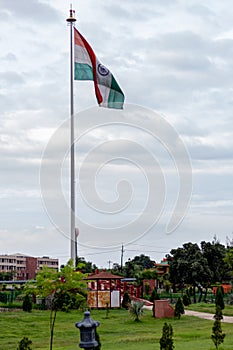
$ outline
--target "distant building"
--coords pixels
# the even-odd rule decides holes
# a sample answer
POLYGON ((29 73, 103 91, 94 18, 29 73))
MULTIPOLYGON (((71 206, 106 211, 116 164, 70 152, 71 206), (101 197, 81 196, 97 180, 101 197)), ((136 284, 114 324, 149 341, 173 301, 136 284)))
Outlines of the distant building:
POLYGON ((165 258, 159 263, 155 263, 155 268, 158 275, 158 277, 162 277, 166 274, 168 274, 169 270, 169 265, 166 258, 165 258))
POLYGON ((18 254, 6 255, 0 255, 0 272, 7 273, 11 273, 12 279, 17 280, 26 280, 35 279, 37 272, 44 266, 58 270, 59 266, 59 261, 57 259, 50 258, 46 256, 42 257, 33 257, 17 253, 18 254))

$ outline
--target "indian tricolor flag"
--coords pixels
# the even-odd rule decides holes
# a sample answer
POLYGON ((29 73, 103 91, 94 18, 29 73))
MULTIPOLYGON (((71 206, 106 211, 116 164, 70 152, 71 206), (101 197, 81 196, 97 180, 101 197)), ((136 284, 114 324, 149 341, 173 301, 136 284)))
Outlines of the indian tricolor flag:
POLYGON ((99 105, 104 107, 122 109, 124 101, 124 95, 111 72, 103 65, 99 62, 94 52, 91 47, 82 35, 78 31, 75 27, 74 30, 74 42, 75 46, 74 53, 74 80, 90 80, 94 81, 95 92, 97 100, 99 105))

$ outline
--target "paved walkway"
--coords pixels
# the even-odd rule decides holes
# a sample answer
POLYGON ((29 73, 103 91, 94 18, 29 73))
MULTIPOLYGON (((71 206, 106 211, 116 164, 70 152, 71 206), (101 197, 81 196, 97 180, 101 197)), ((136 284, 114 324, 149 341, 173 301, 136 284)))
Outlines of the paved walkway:
MULTIPOLYGON (((203 312, 199 312, 190 310, 185 310, 185 315, 189 316, 193 316, 198 317, 200 318, 214 321, 214 314, 207 313, 203 312)), ((233 317, 231 316, 223 316, 223 320, 222 318, 221 322, 229 323, 233 323, 233 317)), ((151 310, 152 310, 152 307, 150 306, 144 306, 144 308, 151 310)))
MULTIPOLYGON (((190 310, 185 310, 185 315, 198 317, 201 318, 210 320, 214 321, 214 314, 207 313, 194 311, 190 310)), ((221 322, 229 323, 233 323, 233 317, 227 316, 223 316, 223 320, 222 318, 221 322)))

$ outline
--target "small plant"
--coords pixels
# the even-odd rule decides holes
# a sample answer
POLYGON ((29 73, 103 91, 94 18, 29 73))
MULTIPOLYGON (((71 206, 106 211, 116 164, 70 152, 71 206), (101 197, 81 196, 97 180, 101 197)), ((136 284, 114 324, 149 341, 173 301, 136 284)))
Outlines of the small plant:
POLYGON ((220 306, 216 306, 216 312, 214 316, 215 320, 214 324, 212 328, 213 335, 212 333, 211 337, 212 341, 213 341, 216 348, 217 350, 219 346, 219 345, 224 342, 225 335, 222 331, 221 326, 221 321, 223 317, 222 314, 222 310, 220 306))
POLYGON ((154 302, 154 300, 160 300, 159 294, 158 294, 156 289, 153 289, 153 290, 149 299, 150 302, 154 302))
POLYGON ((183 298, 183 302, 184 306, 189 306, 191 304, 191 300, 188 294, 186 293, 184 294, 182 300, 183 298))
POLYGON ((165 322, 163 328, 162 333, 162 337, 160 339, 160 350, 172 350, 174 349, 173 340, 173 330, 171 325, 166 323, 165 322))
POLYGON ((23 300, 23 306, 22 304, 23 310, 23 311, 27 312, 31 312, 32 308, 32 303, 30 298, 28 294, 26 294, 23 300))
POLYGON ((223 291, 221 286, 220 285, 217 289, 215 299, 215 303, 216 307, 219 306, 221 306, 219 307, 223 310, 225 308, 223 296, 223 291))
POLYGON ((139 320, 143 313, 143 307, 145 303, 143 302, 138 302, 132 301, 129 305, 129 313, 132 318, 134 318, 135 321, 139 321, 139 320))
POLYGON ((175 305, 175 307, 174 316, 179 319, 180 319, 181 315, 184 314, 184 306, 182 301, 180 297, 179 297, 175 305))
POLYGON ((26 337, 24 337, 19 343, 18 348, 17 346, 17 350, 32 350, 31 346, 30 346, 32 343, 33 342, 26 337))
POLYGON ((150 290, 150 286, 147 282, 144 287, 145 289, 145 295, 149 295, 150 290))
POLYGON ((166 293, 169 293, 171 288, 171 282, 167 280, 165 280, 164 285, 166 293))
POLYGON ((122 305, 123 308, 128 309, 129 307, 129 305, 131 301, 130 297, 128 292, 125 292, 123 296, 122 305))

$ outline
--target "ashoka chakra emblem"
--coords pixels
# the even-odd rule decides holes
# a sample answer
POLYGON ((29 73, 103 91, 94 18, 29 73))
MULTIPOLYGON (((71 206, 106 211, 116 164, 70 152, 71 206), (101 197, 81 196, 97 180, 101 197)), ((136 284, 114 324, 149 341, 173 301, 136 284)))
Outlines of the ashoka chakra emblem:
POLYGON ((104 65, 100 64, 98 66, 98 73, 103 76, 107 76, 109 72, 109 71, 104 65))

